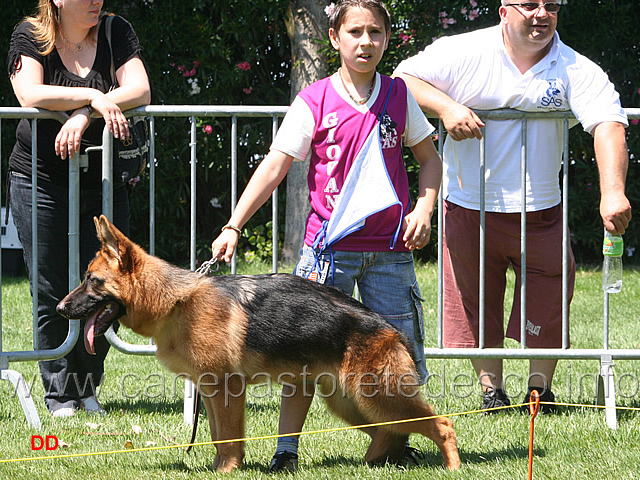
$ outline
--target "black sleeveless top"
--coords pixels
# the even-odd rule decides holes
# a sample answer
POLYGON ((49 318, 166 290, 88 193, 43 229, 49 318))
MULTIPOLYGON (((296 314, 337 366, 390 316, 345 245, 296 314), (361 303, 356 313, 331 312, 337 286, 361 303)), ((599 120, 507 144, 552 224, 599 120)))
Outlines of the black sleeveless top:
MULTIPOLYGON (((26 21, 18 26, 12 34, 8 57, 8 71, 10 76, 21 68, 21 56, 28 56, 42 64, 44 71, 44 83, 48 85, 94 88, 104 93, 108 92, 112 86, 111 71, 111 54, 105 32, 103 14, 99 27, 96 57, 91 70, 86 77, 80 77, 68 71, 61 60, 55 47, 50 54, 43 56, 40 52, 41 43, 34 38, 33 25, 26 21)), ((68 185, 68 163, 55 154, 54 141, 61 127, 57 120, 38 120, 37 156, 38 166, 38 178, 59 185, 68 185)), ((138 39, 130 23, 122 17, 116 16, 112 22, 111 43, 115 71, 128 61, 136 56, 142 59, 142 49, 138 39)), ((9 160, 9 170, 31 176, 31 119, 22 119, 18 125, 16 133, 16 142, 9 160)), ((85 171, 81 168, 81 186, 99 188, 101 181, 101 165, 99 152, 90 156, 89 168, 85 171)), ((83 135, 81 145, 81 154, 88 146, 102 145, 102 133, 105 124, 103 118, 93 119, 83 135)))

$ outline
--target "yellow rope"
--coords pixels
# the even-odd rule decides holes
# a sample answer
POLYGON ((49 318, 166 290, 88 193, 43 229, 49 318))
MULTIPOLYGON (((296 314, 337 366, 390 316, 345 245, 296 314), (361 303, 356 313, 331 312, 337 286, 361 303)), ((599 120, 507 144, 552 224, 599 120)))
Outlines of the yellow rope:
MULTIPOLYGON (((253 437, 203 442, 188 444, 148 447, 76 454, 56 455, 50 455, 39 457, 30 457, 10 459, 0 459, 0 464, 25 462, 32 461, 77 458, 127 453, 155 451, 179 448, 185 448, 189 446, 204 446, 238 442, 274 439, 285 436, 312 435, 323 433, 329 433, 373 427, 377 427, 449 417, 457 417, 467 415, 507 409, 512 409, 530 405, 532 402, 524 403, 481 410, 475 410, 463 412, 400 420, 353 426, 346 426, 295 433, 275 434, 253 437)), ((539 404, 584 408, 593 408, 600 409, 613 408, 617 410, 640 411, 640 408, 632 407, 610 407, 598 405, 580 404, 575 404, 556 402, 541 402, 539 404)))

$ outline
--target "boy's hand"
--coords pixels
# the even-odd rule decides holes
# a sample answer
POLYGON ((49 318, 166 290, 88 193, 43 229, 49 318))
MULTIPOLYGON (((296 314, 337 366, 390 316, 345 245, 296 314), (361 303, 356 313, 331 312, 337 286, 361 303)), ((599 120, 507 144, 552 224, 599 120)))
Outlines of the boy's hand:
POLYGON ((234 252, 237 246, 239 235, 237 232, 231 229, 225 229, 214 241, 212 244, 212 258, 219 260, 223 260, 227 263, 230 263, 234 252))
POLYGON ((429 221, 425 221, 424 216, 417 214, 415 210, 405 217, 403 224, 404 233, 403 238, 405 245, 409 250, 420 249, 424 247, 429 243, 431 231, 431 227, 429 221))

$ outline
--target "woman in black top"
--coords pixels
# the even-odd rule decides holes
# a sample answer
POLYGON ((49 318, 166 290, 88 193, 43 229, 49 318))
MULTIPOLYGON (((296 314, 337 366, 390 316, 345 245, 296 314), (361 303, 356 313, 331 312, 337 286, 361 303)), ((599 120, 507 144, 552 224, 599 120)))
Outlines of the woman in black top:
MULTIPOLYGON (((105 125, 116 138, 125 138, 129 133, 127 121, 122 111, 150 103, 150 88, 139 41, 131 25, 123 18, 115 16, 112 22, 111 46, 105 37, 103 0, 39 0, 37 13, 17 26, 12 36, 8 58, 8 68, 12 86, 21 106, 67 112, 69 118, 63 125, 54 120, 39 120, 37 133, 38 273, 32 272, 31 215, 32 168, 31 153, 31 120, 23 119, 18 124, 15 144, 9 160, 9 186, 10 206, 22 245, 32 287, 38 287, 38 349, 56 348, 63 343, 68 331, 68 321, 56 313, 56 304, 68 293, 68 158, 77 153, 83 154, 88 146, 102 145, 102 132, 105 125), (111 78, 111 58, 115 69, 116 83, 111 78)), ((95 395, 104 375, 103 363, 109 346, 103 338, 95 356, 88 355, 80 341, 65 358, 39 363, 45 393, 45 403, 55 417, 71 416, 79 408, 104 413, 95 395)), ((80 254, 81 268, 85 269, 99 247, 92 218, 101 212, 101 154, 91 152, 87 166, 80 166, 80 254)), ((114 186, 113 218, 116 225, 126 234, 129 230, 129 205, 127 187, 123 184, 114 186)))

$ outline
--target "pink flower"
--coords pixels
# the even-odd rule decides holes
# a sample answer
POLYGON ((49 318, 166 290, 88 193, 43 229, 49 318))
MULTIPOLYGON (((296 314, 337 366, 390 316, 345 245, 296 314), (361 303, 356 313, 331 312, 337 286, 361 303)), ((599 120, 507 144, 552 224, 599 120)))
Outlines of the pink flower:
POLYGON ((402 42, 402 45, 405 45, 410 42, 409 41, 413 39, 413 35, 409 35, 404 33, 400 33, 398 36, 402 42))
POLYGON ((638 125, 640 123, 640 119, 632 119, 631 122, 634 125, 638 125))
POLYGON ((203 129, 206 134, 209 135, 211 134, 213 130, 211 125, 205 125, 203 129))
POLYGON ((477 9, 475 9, 470 11, 468 16, 469 20, 473 20, 479 17, 479 10, 477 9))
POLYGON ((639 87, 638 92, 640 95, 640 89, 639 87))
POLYGON ((476 6, 477 8, 477 2, 474 0, 470 0, 470 5, 475 8, 476 6))
POLYGON ((192 64, 195 70, 196 69, 199 67, 199 61, 195 60, 192 63, 192 64))
POLYGON ((246 71, 250 70, 251 66, 246 60, 245 62, 239 63, 238 62, 237 67, 241 70, 246 71))
POLYGON ((247 87, 249 88, 243 88, 243 92, 248 95, 252 92, 252 87, 247 87))
POLYGON ((177 68, 178 72, 182 73, 182 72, 186 71, 186 66, 184 65, 179 65, 177 68))
POLYGON ((448 14, 445 12, 440 12, 439 17, 439 21, 445 30, 446 29, 451 25, 456 23, 456 20, 453 18, 448 18, 448 14))
POLYGON ((330 17, 333 12, 333 11, 335 8, 335 3, 332 2, 332 3, 327 6, 324 10, 326 15, 329 17, 330 17))

